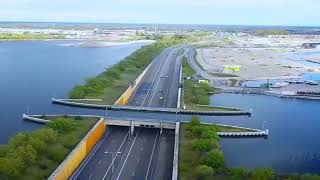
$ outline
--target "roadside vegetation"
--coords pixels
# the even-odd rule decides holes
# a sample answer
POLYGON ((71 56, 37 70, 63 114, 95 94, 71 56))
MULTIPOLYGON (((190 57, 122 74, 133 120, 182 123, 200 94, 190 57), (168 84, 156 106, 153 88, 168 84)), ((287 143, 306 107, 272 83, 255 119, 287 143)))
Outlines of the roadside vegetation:
POLYGON ((32 132, 23 132, 16 135, 15 137, 11 138, 8 144, 0 146, 0 180, 24 180, 47 179, 51 174, 93 126, 97 122, 97 118, 62 118, 60 117, 49 123, 42 129, 32 132))
POLYGON ((209 83, 204 82, 200 82, 197 80, 196 73, 190 66, 186 58, 183 58, 182 60, 183 78, 184 76, 183 85, 183 102, 182 104, 186 107, 184 108, 193 110, 214 111, 235 111, 239 109, 237 109, 220 107, 214 107, 210 106, 210 94, 218 93, 219 91, 218 89, 210 87, 209 83))
POLYGON ((63 39, 65 38, 64 35, 52 35, 40 33, 26 33, 22 34, 10 33, 0 33, 0 41, 3 40, 34 40, 51 39, 63 39))
POLYGON ((286 35, 290 33, 286 30, 280 29, 265 29, 263 30, 258 30, 254 31, 254 35, 259 36, 275 35, 286 35))
POLYGON ((197 117, 192 117, 191 122, 181 124, 180 128, 179 161, 179 180, 210 180, 214 179, 229 180, 319 180, 320 176, 312 175, 279 175, 273 172, 273 170, 269 168, 261 168, 250 170, 239 168, 229 168, 226 166, 224 156, 221 150, 219 143, 220 138, 217 136, 217 132, 222 131, 242 131, 242 129, 225 127, 213 125, 204 125, 200 124, 200 119, 197 117))
POLYGON ((69 97, 72 99, 82 99, 91 98, 102 99, 102 102, 94 102, 100 104, 113 104, 137 77, 151 62, 154 58, 158 55, 166 48, 179 43, 183 42, 183 39, 177 38, 171 38, 163 37, 158 40, 157 43, 145 46, 136 51, 126 58, 118 63, 108 68, 103 72, 97 76, 87 79, 83 85, 78 85, 73 88, 69 93, 69 97))

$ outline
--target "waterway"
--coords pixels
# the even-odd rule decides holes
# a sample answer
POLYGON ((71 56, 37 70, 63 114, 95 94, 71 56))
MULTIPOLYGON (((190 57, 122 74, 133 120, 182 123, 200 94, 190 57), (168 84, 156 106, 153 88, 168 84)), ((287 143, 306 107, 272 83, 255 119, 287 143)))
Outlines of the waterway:
POLYGON ((41 127, 41 125, 22 121, 22 114, 28 112, 32 114, 59 113, 69 113, 92 114, 92 110, 78 109, 53 105, 50 101, 52 97, 67 97, 67 93, 74 85, 83 83, 86 78, 97 75, 107 67, 116 63, 130 54, 146 43, 135 43, 99 48, 89 48, 66 46, 75 42, 73 41, 25 41, 21 42, 0 42, 0 98, 1 102, 0 115, 0 144, 5 144, 10 137, 21 131, 29 131, 41 127))
POLYGON ((282 173, 320 173, 320 141, 318 140, 320 133, 319 131, 320 127, 320 102, 312 100, 283 99, 275 97, 256 95, 228 94, 219 94, 211 97, 212 105, 219 106, 229 106, 241 108, 252 108, 253 112, 252 117, 242 117, 214 118, 210 121, 261 129, 267 127, 270 131, 270 135, 266 138, 222 138, 221 143, 222 147, 228 166, 233 167, 255 168, 258 167, 271 167, 276 171, 282 173))

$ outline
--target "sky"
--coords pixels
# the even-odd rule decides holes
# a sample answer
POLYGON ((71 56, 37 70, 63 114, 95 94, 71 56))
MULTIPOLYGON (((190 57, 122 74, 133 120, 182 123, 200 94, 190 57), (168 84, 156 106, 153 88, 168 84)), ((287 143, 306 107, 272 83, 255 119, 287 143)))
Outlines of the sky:
POLYGON ((234 25, 274 25, 315 26, 320 26, 320 0, 155 0, 59 0, 0 0, 0 21, 16 21, 39 22, 81 22, 122 23, 150 23, 173 24, 211 24, 234 25))

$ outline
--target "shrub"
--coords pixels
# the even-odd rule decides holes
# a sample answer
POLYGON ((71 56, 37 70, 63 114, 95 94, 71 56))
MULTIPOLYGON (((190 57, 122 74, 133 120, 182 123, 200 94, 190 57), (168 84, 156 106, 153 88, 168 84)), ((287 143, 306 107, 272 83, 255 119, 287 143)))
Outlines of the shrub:
POLYGON ((219 168, 224 167, 225 161, 224 162, 224 157, 221 151, 215 150, 211 151, 210 151, 204 159, 203 162, 208 166, 213 167, 211 168, 215 169, 219 168))
POLYGON ((73 121, 75 120, 67 119, 56 119, 58 120, 50 121, 51 122, 47 123, 47 127, 51 128, 59 132, 63 133, 68 132, 74 129, 75 129, 75 124, 77 124, 73 121))
POLYGON ((209 177, 213 175, 214 172, 212 168, 206 165, 200 165, 197 167, 197 171, 199 178, 200 179, 204 179, 209 177))

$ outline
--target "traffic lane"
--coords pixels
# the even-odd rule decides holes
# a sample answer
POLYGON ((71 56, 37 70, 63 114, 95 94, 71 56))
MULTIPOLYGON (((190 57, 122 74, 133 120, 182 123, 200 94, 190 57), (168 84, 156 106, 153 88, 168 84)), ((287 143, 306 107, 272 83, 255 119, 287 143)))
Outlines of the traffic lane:
POLYGON ((176 59, 176 62, 174 66, 174 70, 172 74, 171 79, 168 90, 167 97, 166 101, 165 106, 166 107, 176 108, 177 106, 178 95, 179 83, 180 76, 181 64, 181 60, 179 57, 177 61, 176 59))
POLYGON ((108 149, 115 148, 119 146, 121 142, 128 132, 128 128, 118 127, 109 127, 109 125, 107 131, 110 131, 107 136, 104 137, 100 146, 97 150, 85 165, 80 166, 81 170, 80 169, 79 174, 73 179, 79 179, 79 180, 91 178, 98 179, 103 177, 105 169, 111 165, 112 159, 110 156, 106 156, 105 151, 108 149))
POLYGON ((137 90, 133 95, 128 104, 128 105, 132 105, 139 106, 144 104, 145 99, 149 92, 150 88, 152 88, 152 83, 153 85, 154 80, 161 69, 163 64, 167 57, 169 51, 170 53, 171 49, 172 48, 167 48, 169 49, 166 49, 157 57, 153 60, 151 65, 150 66, 150 67, 143 77, 137 90), (146 84, 150 87, 147 87, 147 91, 145 91, 145 86, 140 86, 144 84, 146 84))
POLYGON ((151 177, 148 179, 152 180, 156 180, 171 179, 172 177, 173 162, 174 150, 175 135, 174 137, 175 130, 167 130, 165 129, 160 137, 159 144, 158 148, 157 146, 158 151, 155 158, 155 162, 151 177))
POLYGON ((150 160, 155 156, 154 153, 154 145, 158 139, 159 131, 160 130, 156 129, 143 128, 140 132, 139 138, 129 157, 126 165, 119 179, 127 179, 138 180, 145 179, 146 175, 150 172, 149 163, 150 165, 150 160))
POLYGON ((168 58, 168 62, 164 68, 163 72, 162 73, 158 79, 157 84, 154 90, 153 89, 153 94, 151 97, 149 104, 149 106, 154 107, 165 107, 168 92, 171 91, 171 90, 169 86, 171 81, 172 75, 173 77, 172 73, 175 67, 175 64, 177 59, 177 55, 180 49, 175 49, 175 51, 172 51, 168 58))
POLYGON ((119 147, 118 148, 108 149, 107 149, 105 153, 109 154, 112 158, 109 166, 107 167, 109 168, 105 168, 103 172, 104 174, 102 178, 103 180, 107 179, 111 179, 112 176, 115 170, 119 165, 121 158, 123 158, 124 155, 125 157, 128 152, 126 150, 130 143, 130 138, 129 129, 125 137, 122 141, 119 147))
MULTIPOLYGON (((156 87, 158 80, 159 75, 162 74, 163 68, 164 70, 164 65, 162 64, 160 67, 158 72, 151 77, 150 75, 150 78, 153 78, 151 82, 143 82, 143 84, 148 83, 149 87, 149 88, 146 94, 145 95, 143 100, 140 105, 143 106, 149 106, 149 102, 155 89, 156 89, 156 87)), ((165 63, 167 62, 167 59, 162 62, 165 63)))
POLYGON ((179 79, 180 71, 180 60, 181 56, 178 55, 180 51, 179 49, 179 51, 175 57, 174 57, 175 59, 171 66, 171 67, 168 84, 166 84, 165 89, 166 89, 166 93, 165 97, 166 97, 164 102, 163 107, 169 107, 176 108, 178 87, 179 81, 176 81, 179 79))

